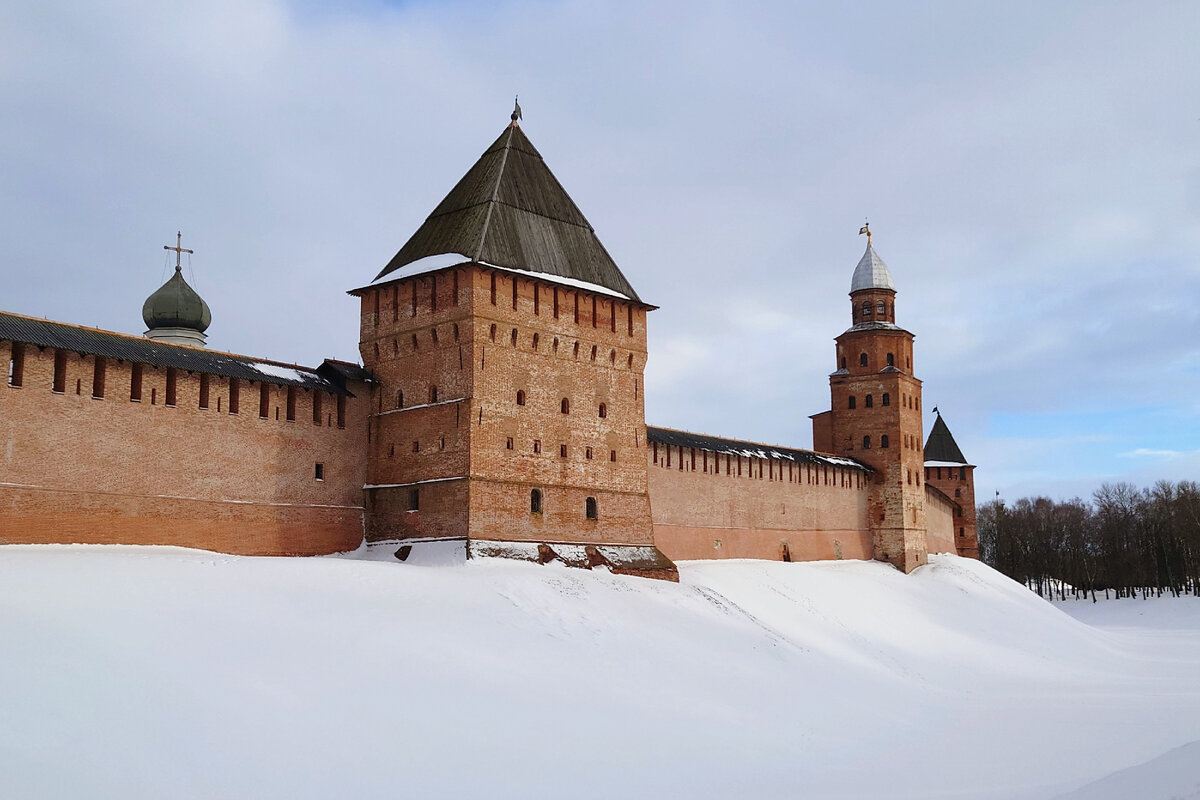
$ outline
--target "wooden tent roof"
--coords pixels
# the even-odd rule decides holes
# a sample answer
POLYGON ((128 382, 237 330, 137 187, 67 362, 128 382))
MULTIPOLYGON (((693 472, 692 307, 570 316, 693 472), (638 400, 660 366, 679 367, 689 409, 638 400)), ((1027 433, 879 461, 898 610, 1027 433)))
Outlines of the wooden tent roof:
POLYGON ((491 145, 374 280, 418 260, 433 255, 458 254, 479 263, 546 274, 602 286, 640 303, 640 299, 596 236, 594 230, 544 162, 515 120, 491 145))

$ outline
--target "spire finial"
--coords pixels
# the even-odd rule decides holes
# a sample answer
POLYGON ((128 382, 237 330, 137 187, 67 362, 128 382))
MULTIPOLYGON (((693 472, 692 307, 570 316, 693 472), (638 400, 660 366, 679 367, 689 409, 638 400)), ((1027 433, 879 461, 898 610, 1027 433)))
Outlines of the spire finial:
POLYGON ((175 247, 168 246, 164 246, 164 250, 175 251, 176 253, 176 263, 175 268, 176 272, 181 272, 181 254, 185 252, 192 255, 194 251, 190 249, 181 248, 181 232, 177 232, 177 243, 175 247))
POLYGON ((514 109, 510 117, 513 125, 515 126, 522 117, 522 112, 519 103, 519 96, 514 96, 514 109))
POLYGON ((860 228, 859 235, 866 234, 868 238, 868 245, 872 244, 871 243, 871 232, 869 228, 869 220, 864 219, 864 226, 860 228))

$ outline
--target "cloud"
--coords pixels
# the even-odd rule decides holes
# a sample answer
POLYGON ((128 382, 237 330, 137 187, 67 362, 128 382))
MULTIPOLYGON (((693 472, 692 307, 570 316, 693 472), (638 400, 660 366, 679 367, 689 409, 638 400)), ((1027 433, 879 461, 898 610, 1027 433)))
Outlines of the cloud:
POLYGON ((525 129, 641 295, 662 308, 651 316, 647 408, 656 423, 800 446, 808 442, 807 415, 826 408, 834 338, 849 324, 847 283, 864 244, 856 232, 867 215, 898 286, 897 321, 917 335, 915 363, 929 407, 939 405, 984 482, 1124 473, 1137 449, 1200 450, 1200 424, 1184 403, 1200 394, 1194 347, 1200 289, 1200 159, 1195 148, 1196 116, 1177 100, 1200 95, 1200 76, 1190 58, 1200 21, 1169 3, 1006 5, 752 2, 740 4, 514 2, 321 5, 264 0, 187 5, 130 1, 92 7, 50 1, 16 6, 0 15, 0 263, 5 309, 140 334, 140 303, 162 280, 162 247, 182 228, 198 286, 213 309, 212 346, 302 363, 357 356, 357 305, 344 291, 368 283, 506 124, 513 93, 521 93, 525 129), (1054 445, 1013 448, 990 426, 992 416, 1092 414, 1106 434, 1148 401, 1174 409, 1119 443, 1068 441, 1084 432, 1037 432, 1054 445))

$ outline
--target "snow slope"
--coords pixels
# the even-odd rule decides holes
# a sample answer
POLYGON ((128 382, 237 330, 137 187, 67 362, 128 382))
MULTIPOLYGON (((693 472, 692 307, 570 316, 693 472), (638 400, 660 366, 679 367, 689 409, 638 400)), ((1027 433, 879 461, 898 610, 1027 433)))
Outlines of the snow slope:
MULTIPOLYGON (((367 556, 296 559, 242 558, 165 547, 0 547, 0 798, 654 797, 721 798, 1051 798, 1200 739, 1200 631, 1190 624, 1102 627, 1082 623, 976 562, 945 556, 907 577, 880 563, 695 562, 682 564, 680 585, 549 566, 491 560, 439 567, 383 562, 367 556)), ((1162 603, 1156 617, 1171 616, 1186 603, 1162 603)))

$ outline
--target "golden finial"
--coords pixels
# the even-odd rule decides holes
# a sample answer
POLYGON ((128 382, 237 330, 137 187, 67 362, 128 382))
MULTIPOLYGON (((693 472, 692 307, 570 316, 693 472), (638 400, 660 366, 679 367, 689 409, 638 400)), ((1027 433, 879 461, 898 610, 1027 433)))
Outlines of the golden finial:
POLYGON ((181 232, 177 232, 177 243, 175 247, 168 246, 164 246, 164 250, 175 251, 176 253, 176 263, 175 267, 176 271, 181 271, 181 254, 185 252, 192 255, 194 251, 190 249, 181 248, 181 232))
POLYGON ((869 228, 869 221, 865 220, 864 226, 860 228, 859 235, 866 234, 868 238, 868 244, 871 245, 871 232, 869 228))

